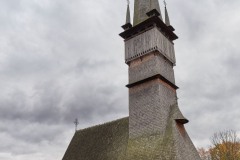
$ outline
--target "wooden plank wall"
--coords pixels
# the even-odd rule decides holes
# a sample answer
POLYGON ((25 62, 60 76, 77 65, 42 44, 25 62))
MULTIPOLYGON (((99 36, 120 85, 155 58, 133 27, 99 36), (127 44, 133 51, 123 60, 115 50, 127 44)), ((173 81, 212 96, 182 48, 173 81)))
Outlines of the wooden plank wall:
POLYGON ((141 56, 157 50, 158 51, 165 57, 174 64, 176 63, 175 57, 174 44, 157 28, 155 27, 151 29, 126 41, 125 44, 125 61, 128 62, 141 56))

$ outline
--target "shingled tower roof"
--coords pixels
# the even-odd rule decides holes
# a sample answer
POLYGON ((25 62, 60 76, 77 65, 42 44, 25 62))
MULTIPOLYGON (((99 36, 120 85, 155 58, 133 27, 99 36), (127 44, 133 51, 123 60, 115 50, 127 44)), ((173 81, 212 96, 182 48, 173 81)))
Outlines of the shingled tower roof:
POLYGON ((160 14, 159 17, 162 21, 162 19, 161 12, 158 0, 135 0, 134 9, 134 17, 133 26, 134 26, 142 22, 148 18, 149 17, 145 14, 148 12, 154 9, 156 9, 159 13, 160 14))

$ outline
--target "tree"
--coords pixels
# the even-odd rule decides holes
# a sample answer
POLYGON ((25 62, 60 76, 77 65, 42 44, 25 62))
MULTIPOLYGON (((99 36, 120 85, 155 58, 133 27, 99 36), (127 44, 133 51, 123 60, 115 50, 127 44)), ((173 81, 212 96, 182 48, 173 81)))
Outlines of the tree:
POLYGON ((199 148, 198 151, 199 154, 201 159, 204 160, 211 160, 211 158, 210 151, 205 149, 206 148, 199 148))
POLYGON ((212 145, 209 150, 211 157, 212 160, 240 160, 240 141, 238 137, 237 136, 236 132, 232 130, 227 130, 229 131, 226 131, 215 133, 211 139, 212 143, 212 145))

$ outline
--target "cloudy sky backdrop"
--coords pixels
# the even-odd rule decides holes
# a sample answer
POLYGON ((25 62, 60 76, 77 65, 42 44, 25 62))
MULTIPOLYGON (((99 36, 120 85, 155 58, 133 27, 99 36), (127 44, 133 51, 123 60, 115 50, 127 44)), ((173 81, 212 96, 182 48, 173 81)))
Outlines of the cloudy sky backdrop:
MULTIPOLYGON (((74 119, 78 118, 80 122, 79 129, 120 118, 128 115, 128 91, 125 87, 128 81, 127 66, 124 62, 124 50, 123 41, 118 35, 122 30, 120 26, 125 22, 126 0, 0 0, 0 138, 0 160, 55 160, 62 158, 74 133, 74 119)), ((178 92, 180 108, 184 114, 190 121, 186 126, 189 133, 196 147, 207 147, 210 143, 209 139, 214 132, 226 129, 233 129, 240 132, 240 45, 239 41, 240 33, 240 0, 203 0, 199 1, 191 0, 167 0, 172 25, 176 28, 176 34, 180 37, 175 43, 177 62, 175 69, 176 83, 181 88, 178 92)), ((131 9, 133 12, 133 0, 131 0, 131 9)))

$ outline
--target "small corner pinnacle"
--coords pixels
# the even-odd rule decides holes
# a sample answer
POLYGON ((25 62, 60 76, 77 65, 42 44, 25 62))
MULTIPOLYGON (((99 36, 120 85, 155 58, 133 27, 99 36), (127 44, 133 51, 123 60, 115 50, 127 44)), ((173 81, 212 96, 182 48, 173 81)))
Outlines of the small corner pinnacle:
POLYGON ((127 0, 127 8, 126 17, 126 21, 125 25, 122 26, 123 29, 126 30, 130 29, 132 26, 131 22, 130 9, 130 5, 129 7, 130 2, 131 1, 127 0))
POLYGON ((129 0, 126 1, 128 2, 127 7, 126 20, 126 24, 131 23, 130 9, 129 4, 130 4, 129 0))
POLYGON ((165 23, 167 26, 171 26, 169 17, 167 9, 166 5, 167 7, 167 4, 165 0, 162 2, 164 2, 165 8, 165 23))

